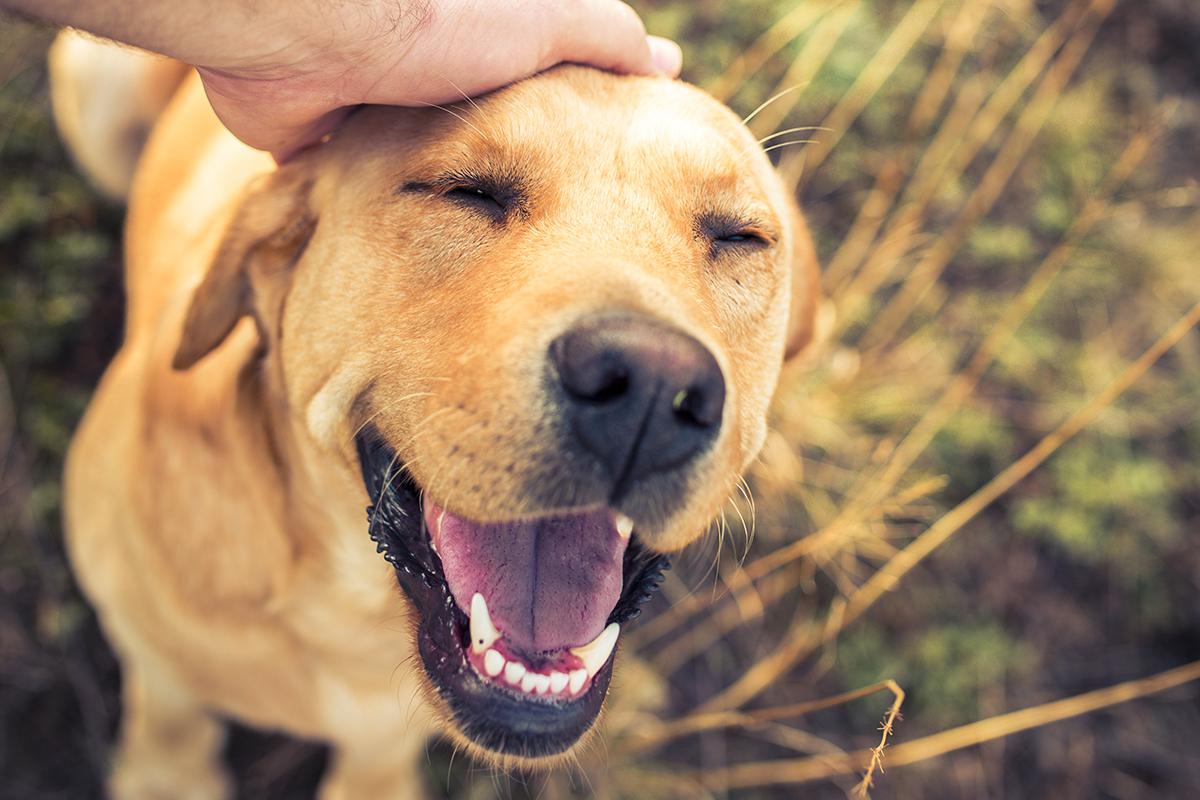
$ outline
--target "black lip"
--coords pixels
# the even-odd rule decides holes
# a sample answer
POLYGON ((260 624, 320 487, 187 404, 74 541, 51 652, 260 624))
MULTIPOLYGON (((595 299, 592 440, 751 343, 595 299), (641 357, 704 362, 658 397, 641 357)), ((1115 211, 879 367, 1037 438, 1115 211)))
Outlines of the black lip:
MULTIPOLYGON (((367 429, 356 437, 360 465, 371 502, 367 510, 370 536, 385 559, 394 567, 400 587, 419 611, 417 645, 427 674, 466 738, 493 753, 530 758, 552 756, 565 752, 595 724, 609 686, 614 658, 601 669, 584 695, 570 702, 523 698, 479 676, 466 660, 464 645, 468 621, 452 597, 437 556, 423 528, 419 489, 377 431, 367 429)), ((640 544, 635 533, 624 555, 622 594, 607 621, 624 625, 640 615, 640 606, 653 594, 670 564, 666 556, 649 551, 640 544)))

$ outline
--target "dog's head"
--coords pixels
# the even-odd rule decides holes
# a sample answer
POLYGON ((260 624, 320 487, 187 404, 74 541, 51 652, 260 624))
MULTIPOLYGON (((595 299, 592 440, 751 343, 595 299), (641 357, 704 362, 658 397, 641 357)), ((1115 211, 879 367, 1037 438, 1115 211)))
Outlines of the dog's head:
POLYGON ((478 100, 443 109, 365 109, 333 141, 287 164, 247 197, 188 313, 175 365, 185 369, 217 346, 243 314, 259 324, 264 373, 280 393, 292 430, 325 456, 325 470, 361 470, 371 507, 368 531, 394 566, 419 620, 416 642, 438 702, 466 741, 492 754, 533 760, 564 753, 594 725, 607 688, 620 629, 657 582, 665 552, 679 549, 704 533, 764 440, 768 405, 785 358, 803 349, 812 335, 817 267, 804 221, 754 138, 730 111, 693 87, 663 79, 622 77, 566 66, 478 100))

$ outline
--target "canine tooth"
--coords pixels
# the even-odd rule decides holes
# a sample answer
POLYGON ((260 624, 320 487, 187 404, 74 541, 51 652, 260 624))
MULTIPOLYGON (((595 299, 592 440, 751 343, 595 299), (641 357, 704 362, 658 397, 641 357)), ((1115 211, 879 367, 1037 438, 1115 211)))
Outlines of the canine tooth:
POLYGON ((578 669, 571 672, 569 676, 569 689, 572 694, 578 694, 582 688, 588 677, 588 673, 586 669, 578 669))
POLYGON ((583 660, 588 677, 594 676, 607 661, 613 650, 619 636, 620 629, 618 623, 611 623, 591 642, 578 648, 572 648, 571 652, 583 660))
POLYGON ((537 694, 546 694, 550 688, 550 675, 540 674, 535 675, 536 680, 535 681, 534 688, 537 694))
POLYGON ((520 687, 523 692, 529 693, 533 693, 538 682, 537 680, 538 676, 537 673, 527 672, 524 676, 521 682, 520 687))
POLYGON ((474 593, 471 603, 470 626, 471 644, 473 652, 477 654, 485 652, 500 638, 500 634, 492 622, 485 599, 480 593, 474 593))
POLYGON ((634 521, 626 515, 618 513, 615 517, 615 524, 618 535, 623 538, 630 538, 634 527, 634 521))
POLYGON ((488 676, 495 677, 505 670, 505 659, 496 649, 489 649, 484 656, 484 668, 488 676))
POLYGON ((549 678, 549 688, 552 693, 557 694, 561 693, 567 686, 569 681, 569 677, 566 673, 559 671, 551 671, 549 678))
POLYGON ((526 667, 521 663, 514 661, 510 661, 505 665, 504 675, 506 680, 511 684, 518 685, 526 673, 526 667))

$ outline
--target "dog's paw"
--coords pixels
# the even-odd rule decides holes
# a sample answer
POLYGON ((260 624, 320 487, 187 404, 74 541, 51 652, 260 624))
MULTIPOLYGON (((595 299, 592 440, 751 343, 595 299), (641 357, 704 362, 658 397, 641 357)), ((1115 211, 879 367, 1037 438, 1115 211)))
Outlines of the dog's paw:
POLYGON ((212 762, 204 765, 172 763, 161 761, 118 759, 109 781, 109 792, 113 800, 227 800, 234 796, 232 780, 225 769, 212 762))

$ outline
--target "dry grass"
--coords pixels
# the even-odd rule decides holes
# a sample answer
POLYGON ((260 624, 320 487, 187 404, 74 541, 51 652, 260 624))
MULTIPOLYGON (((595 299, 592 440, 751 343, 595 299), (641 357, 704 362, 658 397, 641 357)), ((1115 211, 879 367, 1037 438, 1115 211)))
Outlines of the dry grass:
MULTIPOLYGON (((639 775, 654 773, 655 753, 678 740, 725 728, 807 749, 805 757, 733 763, 691 771, 688 785, 705 794, 816 781, 859 773, 855 794, 865 797, 885 765, 907 765, 1136 699, 1200 679, 1200 663, 986 719, 887 747, 904 698, 903 689, 892 680, 820 700, 750 708, 753 703, 806 663, 812 676, 833 668, 838 637, 889 595, 914 569, 1109 410, 1200 323, 1200 304, 1193 305, 1100 389, 1020 456, 901 547, 888 521, 924 509, 945 482, 913 471, 936 437, 961 409, 1098 225, 1120 213, 1119 193, 1157 145, 1174 110, 1168 105, 1131 133, 1104 176, 1084 194, 1060 238, 1034 266, 973 351, 958 353, 963 368, 945 374, 913 425, 864 449, 856 475, 827 482, 844 489, 832 501, 785 444, 769 450, 756 472, 760 509, 787 502, 762 498, 773 484, 783 496, 800 486, 817 529, 798 538, 763 543, 741 567, 720 572, 721 591, 677 595, 670 609, 633 631, 629 642, 646 655, 645 667, 667 681, 687 664, 710 656, 732 634, 781 614, 794 614, 780 637, 697 707, 664 722, 647 713, 615 711, 613 760, 639 775), (893 694, 876 746, 847 752, 787 722, 808 713, 886 690, 893 694), (827 571, 842 589, 821 618, 793 602, 797 588, 816 569, 827 571)), ((861 209, 829 262, 825 286, 841 317, 829 353, 851 360, 854 381, 887 380, 887 360, 915 345, 947 305, 942 276, 1023 168, 1115 4, 1114 0, 1078 0, 1037 34, 1003 74, 984 64, 968 70, 963 66, 995 13, 1011 13, 1012 4, 915 0, 845 92, 818 124, 817 142, 785 153, 780 167, 798 186, 816 173, 918 45, 940 30, 941 46, 904 122, 905 139, 879 161, 861 209), (943 185, 969 186, 957 211, 945 222, 934 214, 943 185)), ((829 61, 839 39, 853 22, 857 2, 804 3, 761 37, 713 88, 718 97, 732 98, 748 75, 770 66, 791 41, 804 36, 749 124, 759 136, 769 137, 776 128, 814 122, 796 117, 812 77, 829 61)), ((808 374, 787 373, 781 394, 823 391, 808 374)), ((1179 186, 1166 193, 1184 205, 1195 203, 1195 192, 1179 186)), ((784 410, 779 426, 785 432, 801 429, 784 410)), ((822 381, 835 371, 827 361, 822 381)))
MULTIPOLYGON (((999 715, 891 747, 886 753, 891 766, 909 765, 1021 732, 1055 723, 1166 691, 1200 679, 1200 662, 1193 662, 1149 677, 1130 681, 1056 701, 999 715)), ((748 763, 697 772, 696 776, 703 785, 720 790, 753 788, 784 784, 803 784, 849 774, 867 768, 865 776, 855 789, 861 793, 868 786, 873 766, 878 768, 881 746, 848 753, 798 759, 748 763)), ((892 716, 890 710, 883 726, 886 738, 892 716)))

